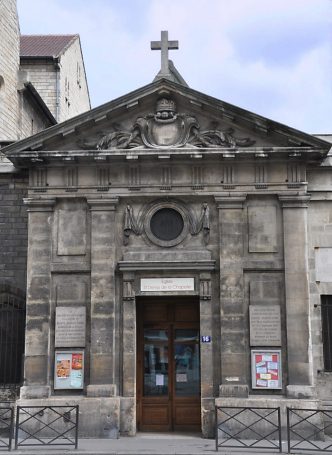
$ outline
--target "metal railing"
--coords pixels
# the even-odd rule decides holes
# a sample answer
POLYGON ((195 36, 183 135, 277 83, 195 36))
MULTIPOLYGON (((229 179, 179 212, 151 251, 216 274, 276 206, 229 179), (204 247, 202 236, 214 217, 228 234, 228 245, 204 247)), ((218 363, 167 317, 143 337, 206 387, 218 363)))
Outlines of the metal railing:
POLYGON ((15 449, 25 446, 63 446, 74 446, 76 450, 78 446, 78 429, 79 407, 78 405, 75 406, 28 406, 30 407, 17 406, 16 426, 15 437, 15 449))
POLYGON ((299 409, 287 408, 287 427, 288 451, 289 453, 309 451, 312 452, 332 452, 332 410, 316 409, 299 409))
POLYGON ((0 402, 0 450, 6 450, 10 451, 11 449, 14 430, 14 408, 7 402, 0 402))
POLYGON ((237 407, 223 406, 215 408, 215 416, 216 428, 215 432, 216 438, 216 451, 221 447, 235 448, 274 450, 282 451, 281 434, 280 408, 250 407, 237 407))

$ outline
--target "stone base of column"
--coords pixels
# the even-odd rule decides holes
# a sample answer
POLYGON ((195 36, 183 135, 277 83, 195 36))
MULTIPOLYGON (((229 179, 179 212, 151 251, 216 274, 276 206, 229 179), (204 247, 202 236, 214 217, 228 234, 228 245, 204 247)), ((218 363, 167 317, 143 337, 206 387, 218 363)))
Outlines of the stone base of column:
POLYGON ((51 395, 51 387, 49 386, 41 386, 35 385, 37 386, 22 386, 20 389, 20 398, 23 399, 32 399, 49 398, 51 395))
POLYGON ((230 397, 243 398, 247 398, 249 395, 249 389, 248 385, 243 384, 229 385, 231 384, 224 385, 226 384, 223 384, 219 386, 219 397, 230 397))
POLYGON ((117 391, 116 386, 115 384, 99 384, 97 385, 88 385, 87 388, 87 397, 113 397, 117 395, 117 391))
POLYGON ((202 434, 203 438, 214 438, 215 430, 215 398, 201 398, 201 412, 202 430, 202 434))
POLYGON ((288 385, 286 388, 287 397, 297 399, 306 399, 315 398, 316 396, 316 392, 314 387, 312 386, 300 385, 288 385))
POLYGON ((135 436, 136 434, 137 423, 136 422, 136 397, 121 397, 120 408, 120 426, 121 436, 135 436))

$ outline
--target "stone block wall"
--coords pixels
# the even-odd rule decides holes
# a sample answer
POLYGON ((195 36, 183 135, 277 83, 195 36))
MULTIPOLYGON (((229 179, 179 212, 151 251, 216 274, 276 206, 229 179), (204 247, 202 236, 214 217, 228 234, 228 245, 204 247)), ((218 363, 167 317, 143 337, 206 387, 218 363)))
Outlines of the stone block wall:
POLYGON ((57 75, 56 70, 54 64, 52 60, 41 60, 35 61, 27 60, 22 58, 20 67, 22 71, 26 72, 25 79, 32 83, 51 112, 56 119, 56 81, 57 75))
POLYGON ((90 103, 86 78, 82 53, 79 38, 77 38, 74 42, 64 53, 61 57, 60 91, 60 114, 57 120, 60 122, 80 114, 90 109, 90 103))
POLYGON ((18 174, 0 174, 0 284, 8 284, 13 290, 17 289, 25 293, 26 286, 27 252, 27 214, 25 206, 23 204, 23 199, 27 193, 27 187, 28 179, 25 173, 18 174))
POLYGON ((17 134, 18 104, 17 81, 17 77, 19 68, 19 29, 16 5, 15 1, 4 0, 0 4, 0 141, 11 140, 17 140, 17 134))
POLYGON ((20 102, 21 106, 20 110, 19 129, 19 140, 29 136, 37 133, 45 129, 50 126, 49 122, 47 120, 34 100, 33 100, 31 95, 26 91, 21 94, 20 102))

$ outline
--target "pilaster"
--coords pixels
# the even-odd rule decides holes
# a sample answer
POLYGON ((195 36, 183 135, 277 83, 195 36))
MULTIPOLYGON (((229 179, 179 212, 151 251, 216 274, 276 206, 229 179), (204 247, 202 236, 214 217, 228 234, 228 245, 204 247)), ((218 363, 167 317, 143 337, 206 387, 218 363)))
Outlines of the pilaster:
POLYGON ((220 301, 221 353, 221 375, 220 396, 231 396, 242 397, 248 395, 248 381, 245 324, 244 315, 244 279, 243 275, 244 233, 244 226, 245 220, 243 210, 246 194, 239 193, 234 195, 219 196, 215 198, 219 212, 220 276, 220 301))
POLYGON ((25 351, 24 368, 24 384, 21 390, 21 398, 43 398, 50 396, 50 368, 53 360, 50 356, 49 334, 50 330, 50 270, 52 235, 52 221, 55 198, 41 199, 28 198, 23 201, 27 205, 28 217, 28 248, 27 271, 27 290, 25 351))
POLYGON ((285 270, 285 286, 287 333, 288 377, 287 395, 298 399, 312 396, 313 374, 312 367, 311 350, 309 298, 308 240, 307 225, 307 209, 310 196, 304 196, 279 196, 283 211, 284 252, 285 270))
POLYGON ((91 331, 90 368, 90 384, 87 388, 87 396, 116 396, 115 365, 117 351, 115 347, 115 324, 116 318, 115 297, 115 234, 116 230, 115 213, 119 198, 111 198, 107 199, 88 199, 87 202, 90 208, 91 217, 91 331))

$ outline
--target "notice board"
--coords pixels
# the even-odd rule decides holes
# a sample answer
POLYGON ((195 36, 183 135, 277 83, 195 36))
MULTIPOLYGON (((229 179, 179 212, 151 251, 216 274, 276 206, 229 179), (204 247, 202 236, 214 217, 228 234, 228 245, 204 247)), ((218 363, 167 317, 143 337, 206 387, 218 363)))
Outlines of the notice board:
POLYGON ((84 354, 83 349, 79 351, 55 351, 54 385, 54 389, 83 389, 84 381, 83 382, 84 374, 84 354))
POLYGON ((281 356, 281 350, 252 350, 251 353, 252 382, 252 389, 261 389, 265 390, 274 389, 282 389, 282 379, 281 356))

